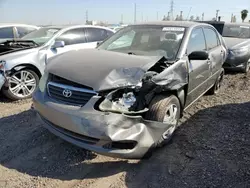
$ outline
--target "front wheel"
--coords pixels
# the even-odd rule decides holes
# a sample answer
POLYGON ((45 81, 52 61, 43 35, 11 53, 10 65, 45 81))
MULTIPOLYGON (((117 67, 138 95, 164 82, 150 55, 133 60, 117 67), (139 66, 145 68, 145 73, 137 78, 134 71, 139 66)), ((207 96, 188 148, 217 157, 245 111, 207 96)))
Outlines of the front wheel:
POLYGON ((168 142, 169 142, 173 135, 173 134, 177 127, 178 121, 180 117, 180 111, 181 113, 180 107, 180 103, 177 97, 173 95, 168 96, 160 95, 154 97, 149 106, 149 110, 146 114, 146 119, 165 123, 171 125, 171 127, 164 132, 161 137, 156 144, 156 147, 160 147, 164 145, 168 142))
POLYGON ((249 61, 245 63, 243 70, 243 73, 248 73, 248 72, 250 68, 250 59, 249 61))
POLYGON ((17 71, 10 76, 8 80, 9 86, 8 88, 4 88, 3 91, 3 93, 4 95, 12 100, 19 100, 23 99, 30 98, 35 90, 39 82, 39 78, 37 74, 33 71, 29 69, 24 69, 17 71))

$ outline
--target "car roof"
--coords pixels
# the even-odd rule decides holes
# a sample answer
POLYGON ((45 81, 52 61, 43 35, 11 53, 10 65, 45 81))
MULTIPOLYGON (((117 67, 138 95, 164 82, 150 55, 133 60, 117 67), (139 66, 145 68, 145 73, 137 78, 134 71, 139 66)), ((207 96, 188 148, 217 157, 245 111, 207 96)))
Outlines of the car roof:
POLYGON ((26 26, 30 27, 39 28, 38 26, 26 24, 16 23, 0 23, 0 27, 4 27, 17 26, 26 26))
POLYGON ((152 25, 167 26, 185 27, 188 28, 197 26, 202 25, 208 25, 210 24, 202 23, 195 22, 189 21, 156 21, 154 22, 149 22, 134 24, 132 25, 152 25))
POLYGON ((243 26, 250 26, 250 23, 245 22, 241 23, 243 22, 239 23, 235 23, 220 21, 196 21, 201 23, 204 22, 202 23, 214 24, 219 25, 220 24, 224 25, 228 25, 243 26))
POLYGON ((107 27, 100 26, 88 25, 55 25, 51 26, 46 26, 42 28, 46 28, 58 29, 63 30, 63 29, 67 30, 65 29, 69 30, 67 29, 82 28, 80 27, 85 28, 89 28, 89 27, 93 28, 97 28, 109 30, 114 32, 113 30, 107 27))

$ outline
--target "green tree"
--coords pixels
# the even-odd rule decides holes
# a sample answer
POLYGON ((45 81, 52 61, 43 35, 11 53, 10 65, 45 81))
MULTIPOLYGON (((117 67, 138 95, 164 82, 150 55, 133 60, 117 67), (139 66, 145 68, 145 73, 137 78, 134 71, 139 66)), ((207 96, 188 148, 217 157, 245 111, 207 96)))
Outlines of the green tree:
POLYGON ((241 11, 241 17, 243 23, 246 18, 247 18, 248 14, 248 10, 245 9, 241 11))

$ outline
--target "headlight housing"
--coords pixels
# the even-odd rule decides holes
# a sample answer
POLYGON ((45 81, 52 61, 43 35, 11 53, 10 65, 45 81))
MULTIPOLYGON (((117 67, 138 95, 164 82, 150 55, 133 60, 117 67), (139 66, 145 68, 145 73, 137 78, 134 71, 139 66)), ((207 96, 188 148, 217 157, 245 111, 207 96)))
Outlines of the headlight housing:
POLYGON ((249 51, 248 47, 242 47, 242 48, 230 50, 233 55, 238 56, 246 55, 249 51))
POLYGON ((45 71, 39 82, 39 90, 42 92, 44 92, 46 88, 46 84, 48 79, 48 75, 49 75, 47 71, 45 71))

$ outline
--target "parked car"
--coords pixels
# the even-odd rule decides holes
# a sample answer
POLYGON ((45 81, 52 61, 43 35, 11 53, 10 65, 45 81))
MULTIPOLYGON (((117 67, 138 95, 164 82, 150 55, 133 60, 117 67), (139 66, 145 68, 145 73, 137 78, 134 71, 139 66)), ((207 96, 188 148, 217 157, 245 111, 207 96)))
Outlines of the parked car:
POLYGON ((0 43, 0 65, 0 91, 2 87, 2 93, 12 100, 15 100, 29 98, 35 90, 38 84, 40 78, 44 71, 47 60, 53 56, 72 50, 91 48, 95 48, 99 42, 105 39, 114 33, 114 31, 104 27, 81 25, 79 26, 51 26, 42 28, 25 36, 19 40, 11 40, 0 43))
POLYGON ((15 24, 1 23, 0 26, 0 41, 3 41, 7 39, 17 39, 21 38, 29 33, 37 30, 41 27, 33 26, 35 25, 19 24, 15 24))
POLYGON ((39 119, 48 130, 65 140, 76 145, 101 154, 124 158, 140 158, 150 153, 152 148, 161 146, 168 142, 176 129, 178 121, 184 111, 204 94, 208 92, 212 94, 217 93, 223 78, 224 71, 222 65, 226 57, 226 50, 222 44, 222 40, 220 35, 212 25, 190 22, 166 22, 162 21, 128 26, 119 31, 105 41, 96 49, 73 51, 52 58, 39 84, 39 89, 33 94, 33 105, 38 114, 39 119), (123 46, 118 40, 124 41, 124 37, 128 40, 123 46))
POLYGON ((214 26, 223 37, 225 41, 226 45, 228 49, 228 57, 225 63, 224 64, 224 69, 240 70, 246 73, 249 71, 250 63, 250 23, 228 23, 222 22, 208 21, 205 23, 208 23, 214 26))

